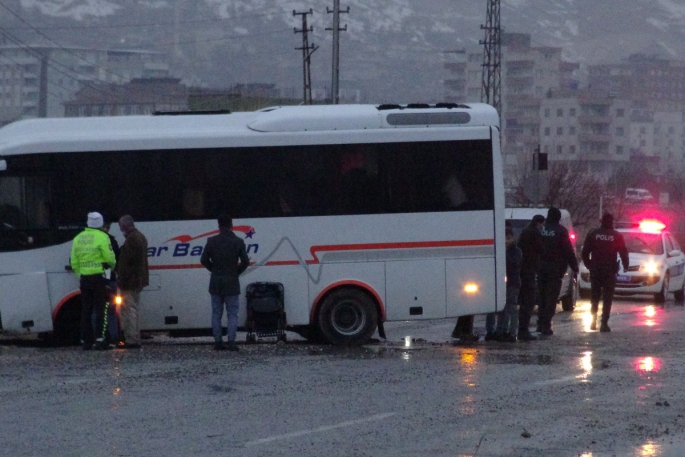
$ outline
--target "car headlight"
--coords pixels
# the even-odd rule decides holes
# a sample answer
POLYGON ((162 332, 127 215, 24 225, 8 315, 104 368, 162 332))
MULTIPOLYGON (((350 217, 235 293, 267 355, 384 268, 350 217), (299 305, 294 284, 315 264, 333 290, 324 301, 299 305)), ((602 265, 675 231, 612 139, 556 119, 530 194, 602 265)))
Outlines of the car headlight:
POLYGON ((660 269, 660 264, 656 262, 652 261, 651 261, 641 265, 641 269, 645 272, 650 275, 653 275, 658 273, 660 269))

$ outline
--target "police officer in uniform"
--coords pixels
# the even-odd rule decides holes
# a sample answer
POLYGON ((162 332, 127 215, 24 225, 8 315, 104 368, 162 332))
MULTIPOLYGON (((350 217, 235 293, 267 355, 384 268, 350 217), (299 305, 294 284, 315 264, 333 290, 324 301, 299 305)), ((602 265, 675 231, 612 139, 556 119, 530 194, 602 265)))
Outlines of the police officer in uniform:
POLYGON ((521 233, 518 240, 518 247, 522 250, 523 258, 521 268, 521 284, 519 296, 519 322, 518 339, 524 341, 530 341, 537 340, 537 337, 531 334, 529 330, 529 326, 534 307, 536 302, 537 290, 537 276, 540 265, 540 256, 543 249, 541 232, 545 221, 545 217, 539 214, 534 216, 529 224, 521 233))
POLYGON ((538 316, 538 328, 543 336, 553 336, 552 321, 555 313, 563 277, 569 265, 575 274, 579 272, 577 261, 567 229, 560 224, 561 214, 559 209, 552 207, 548 211, 547 217, 541 233, 543 249, 540 258, 540 269, 538 275, 539 305, 538 316))
POLYGON ((82 310, 81 315, 81 327, 83 350, 92 349, 93 343, 97 342, 96 349, 107 349, 103 336, 103 321, 105 306, 107 299, 106 279, 104 273, 105 269, 110 268, 114 269, 116 262, 115 255, 108 235, 101 229, 104 223, 103 216, 96 212, 88 213, 87 228, 76 236, 73 241, 70 259, 71 268, 80 280, 82 310), (93 328, 93 315, 94 313, 95 328, 93 328))
POLYGON ((592 315, 591 330, 596 330, 599 301, 601 296, 603 304, 600 332, 611 332, 608 325, 618 269, 617 253, 620 257, 625 271, 629 268, 629 257, 623 236, 613 228, 614 219, 612 214, 606 212, 602 217, 600 227, 588 233, 582 251, 582 258, 584 263, 590 271, 591 293, 591 311, 592 315))

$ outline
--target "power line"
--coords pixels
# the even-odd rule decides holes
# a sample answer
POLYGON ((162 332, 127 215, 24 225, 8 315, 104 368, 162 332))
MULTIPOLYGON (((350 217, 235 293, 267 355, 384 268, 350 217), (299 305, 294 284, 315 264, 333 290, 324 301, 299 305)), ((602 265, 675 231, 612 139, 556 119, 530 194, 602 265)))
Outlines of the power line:
MULTIPOLYGON (((51 39, 50 37, 43 33, 35 27, 30 24, 19 15, 9 8, 4 4, 0 2, 0 6, 14 16, 33 30, 41 36, 46 39, 50 42, 55 45, 61 50, 76 57, 76 58, 81 60, 89 64, 93 64, 92 63, 83 58, 76 53, 64 47, 60 44, 51 39)), ((121 76, 111 72, 106 69, 102 69, 107 73, 122 80, 126 79, 121 76)))
POLYGON ((206 39, 207 40, 193 40, 176 43, 175 41, 169 42, 156 43, 156 45, 163 47, 177 44, 181 45, 201 43, 210 42, 214 42, 237 39, 250 38, 257 36, 271 35, 283 33, 292 31, 289 27, 288 29, 281 29, 260 33, 235 35, 226 37, 206 39))
POLYGON ((302 28, 300 29, 294 28, 294 33, 302 33, 303 37, 302 46, 294 49, 298 50, 302 50, 303 60, 303 101, 305 105, 312 105, 311 80, 311 55, 319 48, 313 44, 315 43, 309 44, 308 34, 314 30, 312 26, 307 27, 307 15, 313 14, 311 7, 309 11, 301 12, 293 11, 293 16, 301 15, 302 19, 302 28))
MULTIPOLYGON (((87 25, 77 26, 50 26, 38 27, 42 30, 82 30, 97 29, 95 30, 106 29, 137 28, 146 27, 157 27, 182 25, 207 23, 222 22, 232 20, 241 20, 246 18, 272 16, 277 13, 260 13, 262 14, 246 15, 233 17, 186 21, 177 22, 157 23, 153 22, 149 23, 141 23, 110 25, 95 25, 91 26, 87 25)), ((34 26, 29 25, 24 27, 7 27, 6 29, 11 30, 15 29, 20 30, 32 29, 35 30, 34 26)))
POLYGON ((327 10, 328 14, 333 14, 333 24, 332 28, 326 28, 326 30, 332 30, 333 34, 332 61, 332 73, 331 96, 332 104, 339 104, 339 31, 347 31, 347 25, 340 29, 339 22, 339 17, 341 13, 349 13, 350 10, 349 5, 345 11, 340 10, 340 0, 334 0, 334 6, 333 10, 327 10))
POLYGON ((501 116, 501 35, 500 12, 500 0, 488 0, 487 9, 486 25, 481 25, 481 29, 485 31, 485 36, 484 40, 479 42, 484 46, 482 76, 481 97, 481 101, 491 104, 501 116))
MULTIPOLYGON (((98 88, 89 84, 78 78, 78 76, 88 78, 88 75, 83 75, 77 72, 58 61, 49 57, 47 54, 41 53, 31 46, 10 34, 3 31, 3 35, 11 40, 19 47, 29 54, 45 60, 46 64, 45 65, 55 71, 77 82, 79 86, 88 87, 103 94, 118 97, 118 94, 98 88), (66 69, 66 71, 62 71, 58 66, 66 69), (52 61, 53 65, 48 64, 52 61), (67 71, 73 73, 73 74, 67 73, 67 71)), ((62 86, 54 82, 50 83, 73 93, 73 89, 62 86)))

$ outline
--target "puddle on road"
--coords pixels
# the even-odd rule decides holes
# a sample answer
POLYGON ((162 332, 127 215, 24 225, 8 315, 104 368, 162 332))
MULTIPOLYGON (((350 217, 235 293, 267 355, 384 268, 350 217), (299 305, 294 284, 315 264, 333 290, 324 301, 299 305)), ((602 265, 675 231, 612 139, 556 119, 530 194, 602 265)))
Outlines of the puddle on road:
POLYGON ((560 363, 560 359, 557 357, 545 354, 522 354, 500 353, 484 353, 480 355, 479 360, 484 363, 495 364, 507 364, 530 365, 534 365, 545 366, 560 363))

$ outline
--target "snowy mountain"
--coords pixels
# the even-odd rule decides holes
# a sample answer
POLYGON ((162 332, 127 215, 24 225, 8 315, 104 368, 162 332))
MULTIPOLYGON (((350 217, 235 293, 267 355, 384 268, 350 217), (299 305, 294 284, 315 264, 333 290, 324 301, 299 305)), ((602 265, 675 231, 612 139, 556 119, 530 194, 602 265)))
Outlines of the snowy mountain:
MULTIPOLYGON (((235 83, 268 82, 300 91, 302 74, 301 52, 294 49, 302 45, 301 35, 293 32, 294 27, 301 28, 300 16, 294 16, 292 12, 314 10, 308 21, 314 28, 308 40, 321 47, 312 55, 312 76, 315 87, 329 87, 331 71, 331 32, 324 29, 332 26, 332 1, 278 0, 6 0, 0 8, 0 28, 13 39, 26 43, 53 43, 105 48, 148 49, 166 52, 172 57, 174 75, 200 78, 209 85, 225 87, 235 83)), ((347 31, 341 32, 340 55, 341 88, 361 88, 367 101, 388 102, 437 101, 443 96, 441 81, 446 75, 442 67, 442 51, 476 47, 484 35, 479 26, 485 22, 487 0, 341 0, 341 9, 350 8, 349 14, 342 14, 340 23, 347 26, 347 31)), ((562 46, 565 59, 581 63, 616 62, 632 53, 659 54, 676 59, 685 54, 685 3, 680 0, 501 0, 501 22, 505 31, 531 34, 534 46, 562 46)))

